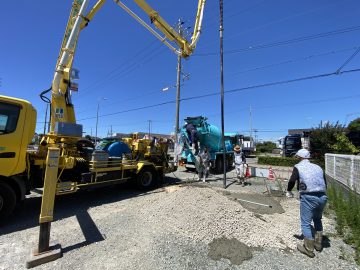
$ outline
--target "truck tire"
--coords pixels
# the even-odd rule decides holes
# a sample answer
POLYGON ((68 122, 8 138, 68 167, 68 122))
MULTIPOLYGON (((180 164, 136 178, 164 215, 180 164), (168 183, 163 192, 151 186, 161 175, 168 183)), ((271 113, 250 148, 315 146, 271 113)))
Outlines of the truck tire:
POLYGON ((152 188, 155 184, 157 179, 156 178, 156 174, 153 169, 145 167, 140 171, 136 177, 136 183, 137 187, 141 190, 147 190, 152 188))
POLYGON ((0 182, 0 220, 3 220, 11 214, 15 208, 16 204, 16 194, 14 190, 6 183, 0 182))

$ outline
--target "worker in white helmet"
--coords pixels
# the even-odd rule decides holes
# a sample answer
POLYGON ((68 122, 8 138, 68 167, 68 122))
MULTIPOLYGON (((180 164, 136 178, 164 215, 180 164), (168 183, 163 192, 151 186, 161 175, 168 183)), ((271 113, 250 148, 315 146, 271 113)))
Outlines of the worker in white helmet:
POLYGON ((288 184, 286 196, 290 198, 293 197, 292 189, 297 181, 300 197, 300 208, 301 228, 304 239, 304 244, 298 244, 297 249, 302 253, 312 258, 315 257, 314 250, 321 252, 322 248, 323 229, 322 220, 322 213, 327 202, 326 189, 326 182, 323 171, 321 167, 309 161, 310 153, 307 149, 300 149, 295 156, 301 160, 294 168, 288 184), (315 235, 312 234, 312 221, 314 225, 315 235))

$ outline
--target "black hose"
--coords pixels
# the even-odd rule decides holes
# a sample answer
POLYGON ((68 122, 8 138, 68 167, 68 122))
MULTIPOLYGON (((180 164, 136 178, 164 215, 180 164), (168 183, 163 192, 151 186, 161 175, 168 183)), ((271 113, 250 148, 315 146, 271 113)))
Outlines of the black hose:
POLYGON ((45 103, 49 103, 50 105, 51 101, 47 96, 46 98, 45 94, 46 94, 53 89, 52 88, 51 86, 50 88, 41 92, 39 96, 40 96, 40 97, 45 103))

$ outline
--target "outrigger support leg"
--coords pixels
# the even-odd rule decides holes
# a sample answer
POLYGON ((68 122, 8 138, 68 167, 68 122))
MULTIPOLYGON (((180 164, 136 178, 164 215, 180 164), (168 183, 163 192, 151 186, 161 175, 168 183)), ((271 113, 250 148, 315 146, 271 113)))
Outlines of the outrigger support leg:
POLYGON ((62 256, 61 247, 59 244, 54 244, 50 247, 50 237, 51 223, 53 220, 53 213, 56 189, 57 184, 59 161, 60 149, 55 147, 50 147, 47 154, 45 175, 40 217, 39 219, 40 227, 38 248, 32 251, 29 258, 26 263, 26 268, 30 268, 55 260, 62 256))

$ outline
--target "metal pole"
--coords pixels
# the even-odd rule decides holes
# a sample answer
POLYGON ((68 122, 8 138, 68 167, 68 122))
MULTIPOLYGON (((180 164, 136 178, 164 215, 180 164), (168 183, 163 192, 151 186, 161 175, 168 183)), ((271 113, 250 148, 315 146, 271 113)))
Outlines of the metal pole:
POLYGON ((98 101, 97 108, 96 123, 95 139, 95 147, 97 142, 97 138, 98 124, 98 117, 99 109, 100 101, 98 101))
POLYGON ((252 108, 250 104, 249 114, 250 118, 249 120, 250 128, 250 147, 252 147, 252 108))
POLYGON ((226 161, 226 152, 224 136, 224 87, 223 66, 223 0, 219 0, 220 8, 220 67, 221 87, 221 119, 222 137, 223 157, 223 184, 224 190, 226 187, 226 168, 227 170, 226 161))
POLYGON ((148 128, 148 136, 150 140, 151 132, 151 120, 148 120, 149 123, 148 128))
POLYGON ((43 134, 45 135, 47 123, 47 119, 48 109, 49 104, 47 102, 46 107, 45 116, 44 127, 43 134))
MULTIPOLYGON (((181 68, 181 56, 179 53, 178 57, 177 68, 177 82, 176 87, 177 85, 176 98, 176 111, 175 136, 175 142, 176 144, 178 140, 179 124, 179 119, 180 101, 180 86, 181 68)), ((178 25, 178 31, 180 35, 182 34, 181 25, 182 23, 180 19, 179 18, 178 25)))

